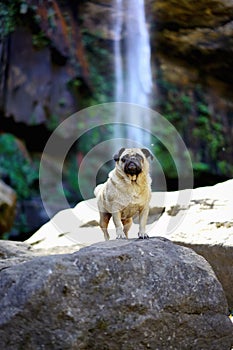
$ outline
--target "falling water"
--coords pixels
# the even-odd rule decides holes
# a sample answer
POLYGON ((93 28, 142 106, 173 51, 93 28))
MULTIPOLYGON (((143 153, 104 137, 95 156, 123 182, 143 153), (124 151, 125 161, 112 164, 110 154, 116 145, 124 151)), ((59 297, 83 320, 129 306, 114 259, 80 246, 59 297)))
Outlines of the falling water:
MULTIPOLYGON (((150 43, 148 30, 145 15, 144 0, 115 0, 116 21, 115 24, 115 73, 116 79, 115 100, 118 102, 127 102, 146 107, 150 107, 150 95, 152 87, 152 78, 150 58, 150 43)), ((135 140, 139 143, 148 146, 150 142, 150 135, 142 130, 145 129, 150 130, 150 123, 149 116, 146 115, 146 109, 139 110, 137 114, 134 107, 134 113, 125 114, 118 111, 116 113, 116 122, 134 124, 135 122, 141 126, 141 128, 129 127, 116 127, 115 136, 131 140, 135 140)))

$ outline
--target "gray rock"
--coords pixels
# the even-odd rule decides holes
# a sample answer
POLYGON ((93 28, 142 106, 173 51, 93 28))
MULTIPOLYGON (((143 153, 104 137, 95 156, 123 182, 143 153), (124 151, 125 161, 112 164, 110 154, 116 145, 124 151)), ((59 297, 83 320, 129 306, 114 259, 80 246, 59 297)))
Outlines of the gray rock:
POLYGON ((187 248, 177 246, 165 239, 158 238, 145 241, 136 240, 103 242, 84 248, 73 254, 37 257, 28 262, 21 263, 16 266, 7 268, 1 271, 0 280, 0 348, 8 350, 71 349, 83 350, 98 349, 138 349, 180 349, 224 350, 231 348, 233 326, 227 315, 227 304, 221 285, 207 262, 203 258, 187 248))
POLYGON ((30 260, 33 259, 39 250, 36 250, 32 252, 31 246, 25 243, 21 242, 9 241, 1 240, 0 243, 0 272, 5 269, 10 267, 30 260))
POLYGON ((22 242, 9 241, 5 240, 1 240, 0 243, 0 261, 12 259, 10 258, 16 258, 26 256, 29 254, 30 254, 30 245, 27 244, 22 242))
POLYGON ((218 279, 222 285, 228 304, 230 310, 233 310, 233 295, 232 291, 233 285, 232 283, 233 279, 233 247, 231 246, 218 245, 204 244, 197 244, 182 242, 175 242, 181 245, 192 249, 198 254, 204 257, 209 263, 213 269, 218 279))
POLYGON ((79 250, 83 246, 74 244, 71 246, 58 246, 52 247, 48 249, 33 249, 33 246, 22 242, 2 240, 0 240, 0 271, 11 266, 17 265, 24 262, 34 259, 37 256, 43 256, 59 254, 65 254, 72 253, 79 250))

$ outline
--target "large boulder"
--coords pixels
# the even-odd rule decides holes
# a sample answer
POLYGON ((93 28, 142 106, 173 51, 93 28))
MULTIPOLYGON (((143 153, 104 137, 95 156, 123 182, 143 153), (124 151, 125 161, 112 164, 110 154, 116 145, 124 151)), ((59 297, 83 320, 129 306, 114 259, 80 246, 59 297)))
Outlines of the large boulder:
MULTIPOLYGON (((232 294, 233 276, 233 214, 232 210, 233 204, 233 180, 230 180, 213 186, 197 188, 191 191, 189 190, 169 192, 152 193, 152 198, 150 204, 150 211, 147 229, 150 236, 163 236, 179 244, 192 248, 199 254, 203 255, 211 265, 223 286, 230 307, 233 308, 233 298, 232 294)), ((72 247, 74 244, 87 245, 104 240, 103 234, 98 226, 99 215, 95 198, 78 203, 74 208, 61 211, 57 214, 48 222, 44 225, 31 237, 26 242, 32 244, 35 249, 51 249, 56 246, 68 246, 72 247)), ((138 231, 138 225, 135 220, 129 234, 129 238, 136 238, 138 231)), ((111 239, 115 239, 115 229, 113 224, 110 220, 109 230, 111 239)))
POLYGON ((0 180, 0 236, 5 232, 9 231, 11 228, 13 224, 15 216, 16 203, 16 199, 17 199, 15 191, 10 187, 0 180))
POLYGON ((39 257, 2 270, 0 282, 0 349, 40 349, 44 348, 55 349, 139 349, 191 349, 230 349, 233 342, 232 334, 233 326, 227 314, 227 304, 221 285, 207 262, 203 258, 187 248, 177 246, 167 240, 158 238, 145 241, 138 240, 122 241, 109 241, 84 248, 73 254, 39 257))

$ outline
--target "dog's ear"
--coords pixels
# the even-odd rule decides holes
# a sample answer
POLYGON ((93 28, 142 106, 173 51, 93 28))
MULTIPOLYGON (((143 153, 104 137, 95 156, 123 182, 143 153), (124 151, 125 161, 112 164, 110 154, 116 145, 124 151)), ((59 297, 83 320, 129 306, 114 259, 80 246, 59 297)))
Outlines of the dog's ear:
POLYGON ((115 160, 113 161, 119 161, 121 154, 124 152, 125 148, 121 148, 118 152, 118 153, 114 155, 113 159, 115 160))
POLYGON ((154 157, 150 151, 148 149, 144 148, 142 149, 141 150, 146 157, 147 158, 149 158, 150 157, 152 161, 154 158, 154 157))

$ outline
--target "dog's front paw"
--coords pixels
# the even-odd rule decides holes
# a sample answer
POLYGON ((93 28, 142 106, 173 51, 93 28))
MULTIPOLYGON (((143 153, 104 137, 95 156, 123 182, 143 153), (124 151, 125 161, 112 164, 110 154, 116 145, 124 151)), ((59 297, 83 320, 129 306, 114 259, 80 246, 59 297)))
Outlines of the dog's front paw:
POLYGON ((116 231, 116 239, 126 239, 127 238, 125 234, 122 229, 120 229, 116 231))
POLYGON ((145 233, 138 233, 139 240, 140 239, 149 239, 149 236, 145 233))

